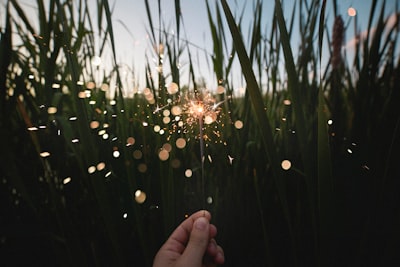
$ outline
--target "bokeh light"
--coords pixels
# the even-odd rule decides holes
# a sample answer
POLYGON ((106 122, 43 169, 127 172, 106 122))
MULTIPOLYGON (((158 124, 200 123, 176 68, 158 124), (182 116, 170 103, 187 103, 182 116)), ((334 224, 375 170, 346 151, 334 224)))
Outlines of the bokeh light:
POLYGON ((168 93, 172 95, 177 93, 179 89, 178 85, 176 84, 178 83, 173 82, 169 84, 167 88, 168 93))
POLYGON ((163 161, 164 161, 168 160, 169 156, 169 152, 167 150, 163 149, 161 149, 158 154, 160 160, 163 161))
POLYGON ((135 144, 135 138, 133 137, 128 137, 127 140, 127 145, 130 146, 135 144))
POLYGON ((136 190, 135 193, 135 201, 140 204, 144 203, 146 199, 147 195, 146 197, 146 193, 140 190, 136 190))
POLYGON ((96 167, 98 171, 101 171, 105 169, 106 164, 103 162, 99 162, 101 163, 98 163, 96 167))
POLYGON ((65 185, 69 183, 69 181, 70 183, 72 179, 70 178, 72 177, 67 177, 63 179, 63 184, 65 185))
POLYGON ((178 138, 176 141, 176 147, 180 149, 183 149, 186 145, 186 140, 183 138, 178 138))
POLYGON ((89 174, 93 174, 96 170, 96 167, 94 166, 89 166, 88 168, 88 172, 89 174))
POLYGON ((235 121, 234 125, 236 129, 242 129, 243 127, 243 122, 240 120, 236 120, 238 121, 235 121))
POLYGON ((291 162, 288 160, 284 160, 281 162, 281 166, 283 170, 289 170, 291 167, 291 162))
POLYGON ((140 173, 145 173, 147 170, 147 165, 144 163, 140 163, 137 168, 140 173))
POLYGON ((188 178, 192 177, 193 172, 192 171, 191 169, 187 169, 185 172, 185 176, 188 178))
POLYGON ((355 8, 351 7, 349 7, 347 11, 348 15, 352 17, 356 16, 357 12, 355 8))
POLYGON ((133 158, 136 159, 141 159, 143 155, 142 151, 138 150, 135 150, 133 153, 133 158))

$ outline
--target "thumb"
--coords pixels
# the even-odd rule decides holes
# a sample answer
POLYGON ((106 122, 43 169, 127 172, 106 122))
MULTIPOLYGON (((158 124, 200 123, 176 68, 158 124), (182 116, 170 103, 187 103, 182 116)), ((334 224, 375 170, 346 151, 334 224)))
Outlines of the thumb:
POLYGON ((194 221, 193 227, 191 232, 189 241, 185 250, 181 258, 183 266, 201 266, 204 255, 210 240, 210 224, 207 218, 201 217, 194 221))

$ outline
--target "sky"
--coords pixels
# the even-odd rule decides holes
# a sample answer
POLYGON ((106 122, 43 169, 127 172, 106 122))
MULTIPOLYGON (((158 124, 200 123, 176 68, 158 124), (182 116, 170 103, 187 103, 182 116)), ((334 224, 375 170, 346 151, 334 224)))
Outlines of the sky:
MULTIPOLYGON (((133 58, 137 69, 143 68, 144 54, 149 52, 150 48, 146 30, 148 27, 147 15, 145 9, 144 0, 115 0, 114 13, 114 29, 116 32, 118 47, 117 55, 122 60, 129 58, 133 58), (130 33, 128 33, 126 28, 128 28, 130 33)), ((211 39, 206 9, 205 0, 181 0, 181 9, 186 37, 192 43, 203 48, 211 55, 212 53, 211 39)), ((345 42, 348 44, 344 46, 351 50, 351 45, 354 34, 353 20, 357 18, 358 27, 361 32, 367 27, 370 9, 372 0, 337 0, 339 10, 338 12, 342 17, 346 25, 349 25, 345 42), (348 11, 351 7, 357 11, 356 17, 349 16, 348 11)), ((250 23, 252 18, 252 1, 246 0, 227 0, 233 12, 238 12, 245 8, 244 22, 245 30, 250 23)), ((174 0, 161 0, 162 17, 166 23, 173 23, 175 19, 174 0)), ((263 18, 266 24, 270 23, 274 5, 274 0, 263 1, 263 18)), ((199 62, 199 66, 204 66, 200 71, 202 75, 206 76, 210 83, 216 83, 212 76, 212 70, 209 70, 205 62, 199 62)), ((289 19, 295 0, 286 0, 283 5, 285 16, 289 19)), ((332 25, 333 15, 333 8, 332 1, 327 0, 327 6, 326 15, 329 20, 328 25, 332 25)), ((387 0, 386 5, 386 14, 392 13, 396 4, 400 4, 400 0, 387 0)), ((158 0, 148 0, 153 8, 153 20, 157 19, 157 6, 158 0)), ((213 8, 215 0, 209 0, 210 4, 213 8)), ((378 1, 378 9, 383 1, 378 1)), ((267 24, 267 29, 271 26, 267 24)), ((127 63, 132 65, 132 61, 127 63)), ((193 50, 197 49, 193 46, 193 50)))
MULTIPOLYGON (((152 49, 147 34, 149 28, 148 19, 145 8, 145 0, 108 0, 113 9, 113 25, 117 49, 117 60, 121 65, 128 66, 136 72, 136 77, 131 78, 139 80, 139 84, 143 84, 144 77, 145 59, 146 54, 151 56, 152 49)), ((181 11, 185 33, 183 37, 196 46, 191 46, 192 54, 197 52, 202 56, 194 58, 196 66, 199 66, 198 72, 200 72, 198 76, 203 76, 211 84, 218 86, 213 73, 206 63, 205 55, 211 56, 212 52, 212 45, 206 8, 205 0, 181 0, 181 11)), ((351 43, 354 36, 353 29, 353 20, 357 18, 358 27, 361 32, 367 27, 367 21, 372 0, 337 0, 339 11, 346 25, 350 25, 346 37, 346 49, 351 49, 351 43), (349 16, 347 12, 350 7, 353 7, 358 14, 354 17, 349 16)), ((247 29, 251 22, 252 18, 252 0, 227 0, 233 12, 239 13, 245 7, 243 23, 244 29, 247 29)), ((174 0, 160 0, 162 13, 161 15, 165 23, 172 25, 168 31, 173 34, 175 14, 174 0)), ((275 0, 263 0, 263 16, 267 29, 269 29, 275 0)), ((286 19, 290 17, 293 6, 296 0, 285 0, 283 6, 286 19)), ((152 8, 152 15, 157 27, 158 7, 158 0, 148 0, 152 8)), ((333 13, 332 0, 327 0, 327 6, 326 15, 329 20, 327 25, 332 25, 333 13)), ((386 0, 386 14, 393 12, 396 4, 400 5, 400 0, 386 0)), ((4 25, 4 6, 7 0, 0 0, 1 5, 0 14, 0 25, 4 25)), ((31 12, 34 12, 33 2, 25 0, 18 0, 25 4, 31 12)), ((214 7, 216 0, 208 0, 211 6, 214 7)), ((89 5, 91 3, 95 5, 96 0, 88 0, 89 5)), ((236 70, 240 74, 240 68, 237 63, 236 70)), ((296 42, 296 35, 293 35, 293 42, 296 42)), ((378 1, 378 8, 380 8, 380 4, 384 1, 378 1)), ((182 58, 183 67, 185 64, 185 58, 182 58)), ((92 10, 96 15, 96 9, 92 10)), ((241 86, 239 78, 238 86, 241 86)))

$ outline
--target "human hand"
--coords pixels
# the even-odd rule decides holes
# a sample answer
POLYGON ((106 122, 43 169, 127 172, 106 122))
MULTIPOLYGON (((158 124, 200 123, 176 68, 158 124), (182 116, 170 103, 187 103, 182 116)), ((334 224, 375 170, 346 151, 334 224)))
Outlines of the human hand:
POLYGON ((222 248, 218 246, 214 238, 217 233, 217 228, 212 224, 210 224, 211 215, 208 211, 202 210, 193 214, 180 224, 174 231, 160 249, 156 255, 153 263, 153 267, 214 267, 219 264, 223 264, 225 260, 222 248))

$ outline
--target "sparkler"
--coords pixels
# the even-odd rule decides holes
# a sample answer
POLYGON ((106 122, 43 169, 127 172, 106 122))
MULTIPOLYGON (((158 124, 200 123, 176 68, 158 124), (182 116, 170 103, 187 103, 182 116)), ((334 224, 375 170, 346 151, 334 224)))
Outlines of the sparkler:
MULTIPOLYGON (((168 113, 176 117, 170 121, 173 124, 169 132, 171 134, 176 131, 179 133, 182 129, 184 133, 189 135, 194 134, 196 140, 198 137, 200 149, 201 173, 201 189, 203 210, 206 206, 205 185, 205 142, 212 139, 205 131, 207 125, 210 125, 217 121, 219 114, 222 110, 220 106, 224 101, 217 102, 215 98, 207 91, 201 91, 201 93, 197 92, 191 94, 188 93, 183 96, 179 95, 172 101, 165 105, 161 106, 157 105, 153 113, 154 114, 159 113, 168 109, 171 108, 168 113), (195 129, 196 129, 198 126, 198 136, 195 129)), ((170 89, 170 85, 167 92, 172 96, 180 91, 170 89)), ((212 133, 219 137, 221 136, 219 131, 213 131, 212 133)))
POLYGON ((197 121, 199 126, 199 137, 200 149, 201 171, 201 180, 203 207, 204 210, 206 205, 205 188, 205 176, 204 163, 205 159, 204 152, 204 133, 203 131, 204 123, 209 124, 215 122, 217 118, 220 111, 220 106, 223 102, 216 103, 214 98, 209 93, 205 93, 207 94, 197 96, 196 99, 189 99, 188 104, 184 105, 184 109, 188 115, 187 123, 193 123, 197 121))

